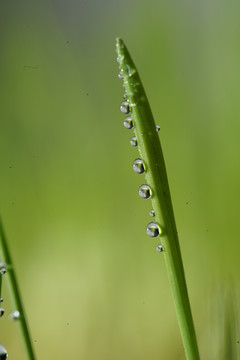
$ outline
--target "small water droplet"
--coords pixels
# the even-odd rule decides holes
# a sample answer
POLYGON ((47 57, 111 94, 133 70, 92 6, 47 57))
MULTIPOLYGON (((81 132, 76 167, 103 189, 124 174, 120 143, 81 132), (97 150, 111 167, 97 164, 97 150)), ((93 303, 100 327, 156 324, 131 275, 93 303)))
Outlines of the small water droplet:
POLYGON ((120 106, 120 109, 122 113, 127 114, 131 111, 130 110, 128 102, 126 100, 122 102, 120 106))
POLYGON ((20 312, 18 310, 14 310, 16 311, 11 312, 9 316, 11 320, 15 321, 19 320, 20 316, 20 312))
POLYGON ((152 210, 150 210, 149 215, 153 217, 155 217, 155 212, 152 208, 152 210))
POLYGON ((151 237, 155 237, 161 234, 161 230, 159 226, 156 222, 150 222, 147 226, 146 230, 147 234, 151 237))
POLYGON ((160 130, 160 126, 158 125, 156 125, 156 131, 159 132, 160 130))
POLYGON ((118 77, 119 79, 123 79, 123 75, 122 72, 119 72, 118 77))
POLYGON ((132 129, 133 125, 133 122, 131 117, 129 116, 128 118, 127 116, 124 120, 124 124, 123 122, 125 128, 128 129, 132 129))
POLYGON ((8 354, 5 348, 1 343, 0 345, 0 360, 4 360, 7 359, 8 355, 8 354))
POLYGON ((0 262, 0 274, 3 275, 5 274, 7 270, 6 269, 6 264, 4 262, 0 262))
POLYGON ((135 136, 131 138, 130 143, 132 146, 137 146, 137 140, 136 136, 135 136))
POLYGON ((0 274, 3 275, 5 274, 7 270, 5 269, 7 268, 3 267, 0 269, 0 274))
POLYGON ((1 307, 0 308, 0 316, 1 318, 4 314, 5 310, 1 307))
POLYGON ((3 301, 3 298, 0 298, 0 303, 4 302, 3 301))
POLYGON ((120 63, 120 60, 118 56, 117 58, 117 62, 120 63))
POLYGON ((133 169, 136 173, 141 174, 145 172, 144 164, 142 159, 138 158, 133 162, 133 169))
POLYGON ((163 244, 160 244, 156 246, 156 250, 159 252, 163 252, 164 250, 163 246, 161 245, 163 244))
POLYGON ((127 99, 127 93, 124 93, 123 98, 126 99, 127 99))
POLYGON ((146 184, 142 184, 144 185, 141 185, 138 191, 141 198, 146 199, 150 198, 151 196, 151 192, 150 187, 146 184))

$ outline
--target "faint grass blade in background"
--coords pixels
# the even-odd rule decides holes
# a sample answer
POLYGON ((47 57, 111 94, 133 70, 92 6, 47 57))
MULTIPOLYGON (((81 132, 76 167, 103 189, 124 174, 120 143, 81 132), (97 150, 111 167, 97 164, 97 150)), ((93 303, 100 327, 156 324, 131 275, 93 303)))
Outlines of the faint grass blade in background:
POLYGON ((1 269, 5 269, 3 271, 7 281, 13 306, 15 310, 11 315, 12 319, 18 321, 22 338, 23 343, 25 349, 26 359, 30 360, 34 360, 35 358, 31 340, 29 331, 24 310, 17 281, 15 273, 8 246, 7 238, 6 238, 1 219, 0 220, 0 262, 5 265, 2 265, 1 269))

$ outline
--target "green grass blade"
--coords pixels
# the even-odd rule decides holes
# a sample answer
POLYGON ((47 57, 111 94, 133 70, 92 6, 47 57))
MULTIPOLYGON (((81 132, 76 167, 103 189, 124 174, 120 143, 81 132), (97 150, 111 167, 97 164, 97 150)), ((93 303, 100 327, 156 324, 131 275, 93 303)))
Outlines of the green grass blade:
POLYGON ((19 324, 26 355, 26 359, 30 360, 34 360, 35 358, 31 340, 29 331, 23 306, 18 285, 13 265, 8 246, 7 238, 6 238, 2 223, 0 218, 0 249, 1 261, 5 262, 7 269, 7 273, 3 276, 7 279, 10 291, 10 294, 14 308, 19 311, 20 315, 18 322, 19 324))
POLYGON ((185 353, 188 360, 199 360, 199 354, 191 311, 184 272, 181 254, 170 193, 166 169, 159 137, 150 107, 138 73, 127 49, 122 39, 116 38, 116 47, 118 59, 120 67, 120 76, 123 80, 131 117, 133 121, 133 127, 137 141, 139 153, 141 158, 144 162, 146 170, 145 172, 147 183, 150 188, 152 193, 151 197, 152 205, 156 215, 156 221, 162 230, 161 240, 164 250, 164 255, 177 315, 185 353))

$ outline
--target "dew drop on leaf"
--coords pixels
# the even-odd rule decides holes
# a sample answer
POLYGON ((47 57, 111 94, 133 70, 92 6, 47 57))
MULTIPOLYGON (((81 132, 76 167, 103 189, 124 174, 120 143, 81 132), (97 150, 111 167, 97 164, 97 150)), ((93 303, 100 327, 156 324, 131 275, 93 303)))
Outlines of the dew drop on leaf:
POLYGON ((150 210, 149 215, 153 217, 155 217, 155 212, 152 208, 152 210, 150 210))
POLYGON ((129 116, 128 118, 127 116, 124 120, 124 124, 123 122, 125 128, 128 129, 132 129, 133 125, 133 122, 131 117, 129 116))
POLYGON ((4 360, 7 359, 8 355, 6 350, 4 346, 1 344, 0 345, 0 360, 4 360))
POLYGON ((160 235, 161 231, 160 227, 159 226, 156 222, 150 222, 147 226, 146 230, 147 234, 151 237, 156 237, 156 236, 160 235))
POLYGON ((158 125, 156 125, 156 131, 159 132, 160 130, 160 126, 158 125))
POLYGON ((141 174, 145 172, 144 164, 142 159, 138 158, 133 162, 133 169, 136 173, 141 174))
POLYGON ((156 250, 159 252, 163 252, 164 250, 163 246, 160 244, 156 246, 156 250))
POLYGON ((151 192, 150 187, 146 184, 142 184, 144 185, 141 185, 138 191, 141 198, 146 199, 150 198, 151 196, 151 192))
POLYGON ((122 113, 127 114, 131 111, 130 110, 128 102, 126 100, 122 102, 120 106, 120 109, 122 113))
POLYGON ((130 143, 132 146, 137 146, 137 140, 136 136, 135 136, 131 138, 130 143))

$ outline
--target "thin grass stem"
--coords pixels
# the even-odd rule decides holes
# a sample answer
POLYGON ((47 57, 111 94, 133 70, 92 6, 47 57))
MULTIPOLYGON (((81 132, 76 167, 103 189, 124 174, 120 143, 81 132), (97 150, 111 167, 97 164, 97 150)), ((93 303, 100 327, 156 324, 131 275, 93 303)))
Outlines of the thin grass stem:
POLYGON ((183 265, 175 220, 168 182, 167 174, 161 146, 159 137, 150 107, 138 73, 129 53, 122 39, 116 38, 116 48, 120 71, 119 78, 123 79, 126 94, 125 95, 129 108, 124 104, 126 111, 122 110, 123 112, 128 113, 128 123, 132 122, 133 130, 137 140, 138 149, 141 157, 145 165, 145 178, 150 189, 152 205, 156 218, 156 223, 159 224, 161 244, 164 250, 163 252, 167 269, 174 302, 183 343, 187 360, 200 360, 199 354, 193 321, 187 289, 183 265))
POLYGON ((20 315, 18 321, 23 343, 25 349, 26 359, 30 360, 34 360, 35 358, 34 352, 28 327, 21 297, 13 264, 9 250, 8 246, 8 242, 4 231, 1 219, 0 220, 0 249, 1 259, 6 265, 7 273, 5 274, 7 282, 9 287, 11 300, 13 305, 15 309, 19 311, 20 315))

